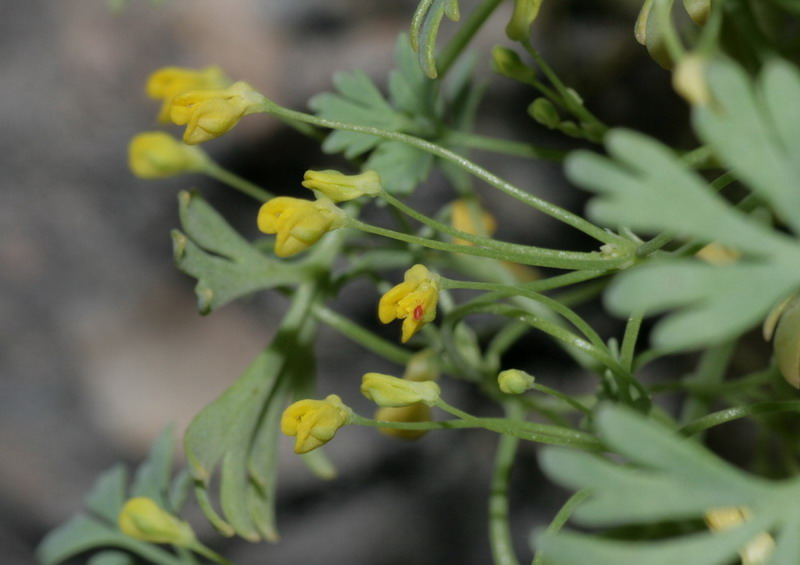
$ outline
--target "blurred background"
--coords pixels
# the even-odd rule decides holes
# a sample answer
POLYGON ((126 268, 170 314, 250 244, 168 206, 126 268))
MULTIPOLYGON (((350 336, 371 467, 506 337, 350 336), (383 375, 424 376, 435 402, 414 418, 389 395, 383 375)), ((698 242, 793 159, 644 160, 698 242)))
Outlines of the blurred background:
MULTIPOLYGON (((34 548, 44 534, 77 511, 96 476, 118 460, 134 466, 163 427, 174 421, 181 430, 196 412, 232 383, 270 338, 285 304, 276 294, 231 304, 205 318, 197 315, 192 280, 174 269, 169 231, 177 226, 177 191, 195 186, 246 235, 254 235, 255 205, 207 179, 187 176, 161 181, 136 180, 127 169, 127 142, 137 132, 155 128, 158 103, 144 97, 146 76, 159 67, 220 65, 234 79, 245 80, 281 104, 304 109, 309 96, 329 88, 333 71, 361 68, 382 84, 390 67, 397 33, 407 30, 417 0, 132 0, 128 2, 28 0, 4 3, 0 25, 0 366, 0 549, 4 565, 32 565, 34 548)), ((366 429, 343 430, 327 451, 340 470, 340 478, 328 484, 313 477, 292 455, 289 439, 283 445, 278 511, 282 540, 277 546, 224 540, 214 546, 237 563, 480 564, 489 562, 485 505, 495 440, 489 433, 431 434, 416 444, 400 443, 366 429)), ((533 41, 608 124, 633 126, 672 142, 686 142, 684 106, 669 91, 669 75, 651 62, 632 34, 638 1, 561 1, 545 5, 533 41)), ((204 146, 223 165, 277 193, 295 190, 305 170, 338 163, 269 116, 252 116, 227 135, 204 146)), ((495 44, 505 44, 503 30, 512 6, 508 3, 496 14, 471 48, 481 54, 475 72, 490 80, 477 129, 484 133, 564 147, 574 145, 536 125, 524 112, 534 93, 490 73, 488 51, 495 44)), ((523 562, 530 559, 530 529, 545 525, 564 497, 538 474, 534 450, 525 448, 515 475, 515 541, 523 562)), ((370 413, 357 391, 361 373, 378 368, 370 356, 323 330, 319 348, 321 394, 334 392, 370 413)), ((478 154, 475 159, 539 195, 580 211, 583 196, 565 183, 557 165, 524 163, 478 154)), ((488 207, 501 221, 501 237, 545 246, 568 237, 547 220, 534 223, 511 202, 487 197, 488 207)), ((571 387, 592 386, 547 341, 534 339, 537 377, 571 387)), ((373 305, 343 299, 336 307, 355 317, 374 318, 373 305)), ((435 179, 423 186, 427 199, 451 199, 448 188, 435 179)), ((458 388, 466 409, 478 400, 458 388)), ((462 0, 462 15, 477 2, 462 0)), ((617 326, 597 319, 609 332, 617 326)), ((444 37, 454 25, 445 22, 444 37)))

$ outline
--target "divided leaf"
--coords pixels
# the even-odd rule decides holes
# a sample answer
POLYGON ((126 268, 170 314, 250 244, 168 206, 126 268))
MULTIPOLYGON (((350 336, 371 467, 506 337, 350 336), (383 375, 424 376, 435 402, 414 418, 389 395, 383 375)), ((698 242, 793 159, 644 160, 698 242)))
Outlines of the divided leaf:
POLYGON ((574 489, 588 489, 592 495, 576 509, 573 516, 576 522, 595 527, 612 527, 635 524, 643 525, 678 519, 701 518, 707 511, 729 507, 746 507, 751 517, 740 525, 725 531, 692 533, 648 542, 606 539, 570 532, 539 536, 540 548, 549 559, 560 564, 611 564, 618 565, 659 564, 708 565, 729 563, 745 545, 763 532, 778 533, 774 563, 800 563, 800 544, 795 543, 795 527, 800 519, 800 508, 785 504, 800 492, 800 481, 771 482, 745 473, 728 464, 700 445, 625 407, 611 404, 600 409, 596 421, 601 438, 610 448, 628 459, 628 464, 621 464, 595 455, 558 448, 546 448, 540 457, 543 470, 553 481, 574 489))
POLYGON ((172 232, 174 254, 177 266, 181 271, 196 278, 198 282, 195 288, 200 313, 205 314, 235 299, 258 290, 299 283, 302 279, 301 272, 302 267, 296 263, 272 260, 239 235, 198 193, 182 191, 179 196, 180 216, 183 232, 176 230, 172 232))

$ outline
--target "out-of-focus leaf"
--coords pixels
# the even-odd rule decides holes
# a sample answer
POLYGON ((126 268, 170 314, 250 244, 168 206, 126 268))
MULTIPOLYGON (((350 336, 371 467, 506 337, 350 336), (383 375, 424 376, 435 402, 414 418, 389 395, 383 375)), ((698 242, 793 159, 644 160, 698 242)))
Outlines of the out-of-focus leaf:
POLYGON ((175 425, 169 425, 162 432, 151 447, 148 458, 138 467, 130 491, 130 498, 142 496, 153 499, 164 509, 173 510, 169 494, 175 447, 175 425))
POLYGON ((94 555, 88 560, 87 565, 137 565, 137 560, 133 555, 118 551, 109 550, 98 553, 94 555))
POLYGON ((127 479, 127 471, 123 465, 119 464, 114 466, 100 475, 85 499, 85 507, 94 514, 111 522, 115 523, 126 499, 127 479))
POLYGON ((800 234, 800 193, 797 189, 797 180, 800 176, 800 109, 797 102, 800 98, 800 72, 786 61, 775 60, 766 64, 756 84, 743 69, 733 62, 721 61, 713 63, 708 70, 708 84, 713 96, 713 103, 697 108, 693 114, 693 123, 698 133, 713 149, 718 158, 761 196, 771 204, 776 213, 790 225, 796 234, 800 234))
POLYGON ((675 519, 702 518, 708 511, 738 506, 747 509, 748 517, 742 524, 721 532, 687 534, 648 542, 606 539, 570 532, 539 536, 540 547, 549 562, 564 564, 636 565, 649 564, 718 565, 731 562, 748 543, 765 532, 778 532, 775 556, 779 564, 800 563, 800 544, 795 542, 797 525, 800 521, 800 508, 787 502, 800 494, 800 480, 772 482, 745 473, 722 460, 699 444, 623 406, 609 405, 600 408, 595 421, 601 439, 610 449, 624 458, 624 462, 615 462, 591 454, 558 448, 546 448, 541 455, 542 470, 554 481, 573 489, 587 489, 592 495, 574 511, 573 517, 576 522, 595 527, 615 527, 621 525, 652 524, 675 519))
POLYGON ((228 223, 196 192, 180 192, 180 215, 183 231, 173 230, 172 235, 175 260, 179 269, 197 279, 195 290, 198 300, 198 309, 204 315, 235 299, 258 290, 299 283, 302 279, 302 267, 299 263, 271 260, 232 229, 228 223))

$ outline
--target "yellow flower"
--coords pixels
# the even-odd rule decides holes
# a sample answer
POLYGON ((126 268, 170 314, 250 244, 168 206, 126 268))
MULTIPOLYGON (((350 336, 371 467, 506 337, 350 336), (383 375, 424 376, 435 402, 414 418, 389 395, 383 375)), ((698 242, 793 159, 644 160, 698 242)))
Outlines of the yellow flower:
MULTIPOLYGON (((749 519, 750 513, 747 508, 739 507, 727 507, 711 510, 705 513, 705 520, 711 531, 722 531, 735 527, 749 519)), ((742 565, 762 565, 767 562, 774 548, 774 540, 770 534, 765 532, 758 535, 739 551, 742 565)))
POLYGON ((265 98, 247 83, 239 81, 224 89, 200 90, 190 90, 177 95, 171 100, 170 117, 175 124, 187 126, 183 137, 184 143, 195 144, 215 139, 233 128, 241 118, 247 115, 263 111, 265 98))
POLYGON ((397 285, 384 294, 379 303, 378 312, 380 321, 385 324, 389 323, 396 319, 403 319, 402 334, 402 343, 406 342, 426 323, 435 320, 439 289, 438 277, 421 264, 417 264, 406 271, 403 282, 397 285))
POLYGON ((509 369, 499 373, 497 377, 499 387, 501 391, 507 394, 521 394, 530 388, 534 381, 534 377, 523 371, 515 369, 509 369))
POLYGON ((173 98, 177 95, 192 90, 225 88, 232 83, 218 66, 210 66, 200 70, 189 69, 180 67, 166 67, 158 70, 151 74, 147 81, 146 88, 147 95, 152 98, 164 100, 157 120, 163 123, 170 123, 170 108, 173 98))
MULTIPOLYGON (((455 228, 461 231, 473 235, 490 236, 496 231, 496 219, 489 213, 481 209, 477 202, 473 207, 464 199, 455 200, 451 205, 451 225, 455 228)), ((473 245, 472 242, 459 238, 454 238, 452 242, 461 245, 473 245)))
POLYGON ((382 407, 397 407, 406 406, 420 402, 431 405, 437 402, 440 397, 440 388, 438 384, 432 381, 412 381, 378 373, 366 373, 362 378, 361 392, 366 397, 382 407))
POLYGON ((339 429, 350 422, 352 412, 350 408, 343 404, 339 396, 330 394, 325 400, 317 400, 307 399, 298 401, 287 407, 282 416, 281 423, 281 430, 286 435, 296 437, 295 453, 301 454, 306 453, 323 445, 331 440, 339 429))
POLYGON ((118 517, 118 524, 121 531, 126 535, 132 538, 153 543, 168 543, 182 547, 189 547, 197 541, 190 525, 164 510, 152 499, 145 497, 137 497, 128 500, 124 505, 118 517))
POLYGON ((371 196, 377 195, 382 189, 380 176, 373 169, 357 175, 346 175, 334 170, 315 171, 310 170, 305 173, 302 185, 307 188, 318 191, 335 202, 340 202, 354 199, 364 195, 371 196))
POLYGON ((326 198, 321 198, 315 201, 306 200, 289 197, 276 197, 263 204, 258 215, 258 227, 260 231, 269 234, 277 234, 275 245, 275 254, 280 257, 289 257, 306 249, 315 243, 326 233, 340 227, 344 224, 345 216, 343 211, 335 206, 332 201, 326 198))
POLYGON ((129 167, 137 177, 148 179, 164 178, 186 172, 195 172, 203 170, 206 162, 206 154, 198 148, 186 145, 165 132, 154 131, 156 132, 142 132, 133 137, 129 145, 129 167))
MULTIPOLYGON (((377 410, 375 414, 375 419, 379 421, 392 422, 426 422, 431 420, 431 410, 429 406, 420 402, 400 407, 382 407, 377 410)), ((428 430, 408 430, 392 428, 379 428, 380 432, 386 435, 402 439, 411 440, 417 439, 426 434, 428 430)))
POLYGON ((711 101, 711 95, 706 78, 706 71, 708 64, 708 59, 702 55, 690 54, 681 59, 674 68, 672 78, 673 89, 689 103, 693 106, 705 106, 711 101))

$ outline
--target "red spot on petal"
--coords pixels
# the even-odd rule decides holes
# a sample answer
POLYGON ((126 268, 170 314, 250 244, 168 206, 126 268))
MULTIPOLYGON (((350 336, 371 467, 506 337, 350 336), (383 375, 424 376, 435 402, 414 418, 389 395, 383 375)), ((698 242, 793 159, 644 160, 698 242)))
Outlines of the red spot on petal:
POLYGON ((417 321, 421 320, 424 314, 424 310, 422 306, 423 305, 417 305, 414 310, 413 313, 413 317, 415 321, 417 321))

